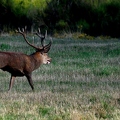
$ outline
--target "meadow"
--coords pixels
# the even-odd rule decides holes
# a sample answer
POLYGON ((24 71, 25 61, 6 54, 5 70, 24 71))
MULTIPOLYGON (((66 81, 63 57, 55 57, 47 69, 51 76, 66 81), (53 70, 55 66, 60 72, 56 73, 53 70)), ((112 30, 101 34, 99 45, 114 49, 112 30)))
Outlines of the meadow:
MULTIPOLYGON (((53 42, 51 50, 49 51, 49 55, 52 59, 51 64, 47 65, 42 65, 40 68, 33 72, 33 80, 35 89, 34 93, 31 89, 25 77, 20 77, 16 78, 15 83, 13 87, 11 92, 7 92, 9 84, 10 74, 1 70, 0 71, 0 120, 119 120, 120 118, 120 39, 108 39, 104 40, 97 38, 93 40, 75 39, 66 38, 62 39, 57 39, 53 38, 53 42)), ((27 45, 21 36, 0 36, 0 51, 9 51, 22 52, 26 54, 30 54, 34 52, 32 48, 27 45)), ((35 44, 39 45, 39 40, 36 39, 35 44)))

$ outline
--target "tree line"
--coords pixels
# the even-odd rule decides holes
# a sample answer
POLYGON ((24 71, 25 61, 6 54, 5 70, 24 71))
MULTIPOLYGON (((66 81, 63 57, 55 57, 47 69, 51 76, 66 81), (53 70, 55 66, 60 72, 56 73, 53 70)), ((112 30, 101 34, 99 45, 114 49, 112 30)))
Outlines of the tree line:
POLYGON ((41 27, 47 29, 52 32, 50 33, 59 32, 64 32, 62 31, 68 32, 72 32, 81 31, 87 34, 95 36, 102 35, 114 37, 120 37, 120 1, 118 0, 105 0, 107 1, 101 0, 50 0, 37 0, 34 2, 31 0, 25 0, 27 1, 21 0, 1 0, 0 3, 0 17, 1 15, 0 24, 0 30, 3 31, 8 31, 14 29, 18 27, 22 27, 26 25, 27 25, 29 30, 33 28, 41 27))

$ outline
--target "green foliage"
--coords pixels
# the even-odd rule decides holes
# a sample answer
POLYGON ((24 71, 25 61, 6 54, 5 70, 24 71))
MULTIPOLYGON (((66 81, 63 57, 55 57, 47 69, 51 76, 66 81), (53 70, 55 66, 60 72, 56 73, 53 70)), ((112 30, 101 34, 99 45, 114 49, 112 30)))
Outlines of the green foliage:
MULTIPOLYGON (((6 31, 8 32, 9 30, 10 29, 19 27, 27 25, 27 26, 31 26, 33 23, 37 23, 35 22, 40 20, 38 19, 37 21, 36 18, 40 18, 41 11, 43 11, 43 10, 46 6, 46 0, 33 0, 35 1, 31 0, 3 0, 1 1, 0 2, 0 11, 3 11, 0 14, 2 18, 2 20, 0 22, 0 30, 3 30, 5 32, 3 28, 5 27, 3 26, 8 26, 5 28, 9 27, 10 28, 6 31), (40 10, 40 14, 38 14, 39 12, 40 10)), ((39 21, 37 24, 38 27, 38 23, 40 23, 39 21)))
POLYGON ((107 3, 103 4, 98 8, 98 12, 95 14, 98 14, 98 16, 95 16, 98 18, 98 22, 101 23, 101 26, 97 25, 95 26, 102 31, 104 31, 102 32, 106 35, 109 35, 114 36, 114 37, 118 35, 118 32, 116 32, 120 30, 120 29, 119 25, 120 26, 119 22, 120 18, 120 2, 114 2, 116 1, 112 2, 114 1, 107 3))
POLYGON ((33 27, 44 26, 51 31, 51 33, 58 31, 68 31, 73 32, 78 31, 83 32, 90 35, 91 36, 95 36, 102 35, 106 36, 119 37, 120 25, 119 20, 120 22, 120 1, 118 0, 70 0, 72 1, 66 0, 1 0, 0 3, 0 11, 1 11, 0 15, 2 19, 1 18, 0 25, 0 29, 4 31, 4 26, 8 26, 5 28, 9 28, 7 31, 8 33, 9 29, 13 29, 19 26, 20 27, 27 25, 30 31, 31 26, 33 27), (82 26, 82 30, 81 28, 80 26, 82 26))
POLYGON ((68 0, 62 0, 60 1, 52 0, 48 5, 45 11, 44 11, 46 16, 45 17, 45 22, 50 29, 55 29, 59 30, 59 29, 63 30, 63 29, 67 30, 64 27, 60 28, 57 26, 60 24, 61 20, 65 22, 63 23, 67 23, 67 29, 70 31, 74 31, 78 30, 79 26, 83 25, 82 26, 82 32, 95 36, 100 35, 108 36, 117 37, 119 36, 120 26, 119 22, 120 18, 120 1, 118 0, 109 0, 105 1, 101 0, 94 0, 90 1, 84 0, 85 1, 80 0, 76 0, 76 1, 73 0, 69 2, 68 0))
POLYGON ((80 33, 85 31, 89 29, 90 27, 89 23, 88 23, 84 20, 81 19, 81 20, 76 23, 77 25, 77 27, 80 32, 80 33))
POLYGON ((57 24, 56 22, 56 29, 59 31, 68 30, 68 26, 67 22, 63 21, 65 20, 60 20, 60 22, 59 20, 57 24))

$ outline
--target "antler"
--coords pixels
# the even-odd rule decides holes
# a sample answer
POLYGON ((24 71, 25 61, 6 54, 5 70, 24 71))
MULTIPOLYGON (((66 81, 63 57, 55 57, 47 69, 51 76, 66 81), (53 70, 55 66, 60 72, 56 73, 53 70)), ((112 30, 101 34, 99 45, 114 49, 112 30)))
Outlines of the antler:
POLYGON ((26 26, 24 30, 24 28, 22 28, 22 32, 19 27, 17 31, 16 29, 16 32, 21 34, 21 36, 22 34, 24 38, 28 45, 29 45, 37 50, 39 49, 39 48, 30 43, 29 42, 26 37, 26 26))
POLYGON ((38 32, 34 33, 41 39, 41 44, 43 48, 44 46, 44 42, 45 36, 41 35, 40 27, 39 29, 38 27, 38 32))
POLYGON ((48 45, 44 46, 44 40, 47 36, 47 29, 44 36, 41 34, 40 29, 41 28, 38 28, 38 32, 34 33, 41 39, 41 44, 45 53, 47 53, 49 50, 52 43, 52 38, 50 39, 50 43, 48 45))
POLYGON ((30 43, 29 42, 26 37, 26 28, 27 28, 26 26, 25 29, 22 29, 22 32, 19 27, 17 31, 16 29, 16 32, 21 34, 21 36, 22 34, 24 38, 28 45, 29 45, 39 51, 41 51, 41 50, 45 53, 47 53, 49 50, 52 42, 51 41, 50 39, 50 43, 48 45, 44 46, 44 40, 47 34, 47 30, 45 36, 41 35, 40 31, 40 27, 38 30, 39 31, 35 33, 41 40, 41 42, 42 48, 37 47, 30 43))

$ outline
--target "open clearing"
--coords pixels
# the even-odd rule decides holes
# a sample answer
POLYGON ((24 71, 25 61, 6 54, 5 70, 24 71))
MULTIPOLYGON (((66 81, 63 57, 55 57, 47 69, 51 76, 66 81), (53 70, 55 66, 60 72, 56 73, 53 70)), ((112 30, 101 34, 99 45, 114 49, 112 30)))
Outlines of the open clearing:
MULTIPOLYGON (((10 74, 1 70, 0 71, 0 120, 62 120, 120 120, 120 40, 115 39, 105 40, 84 40, 62 39, 53 39, 53 44, 49 52, 49 56, 53 59, 50 65, 42 65, 40 68, 33 72, 33 79, 35 90, 35 92, 32 91, 25 77, 16 78, 16 80, 11 92, 9 93, 7 92, 10 78, 10 74)), ((26 54, 30 54, 35 51, 25 43, 22 37, 18 36, 8 36, 6 37, 0 37, 0 51, 11 51, 22 52, 26 54)), ((35 43, 37 44, 40 42, 36 39, 35 43)))

